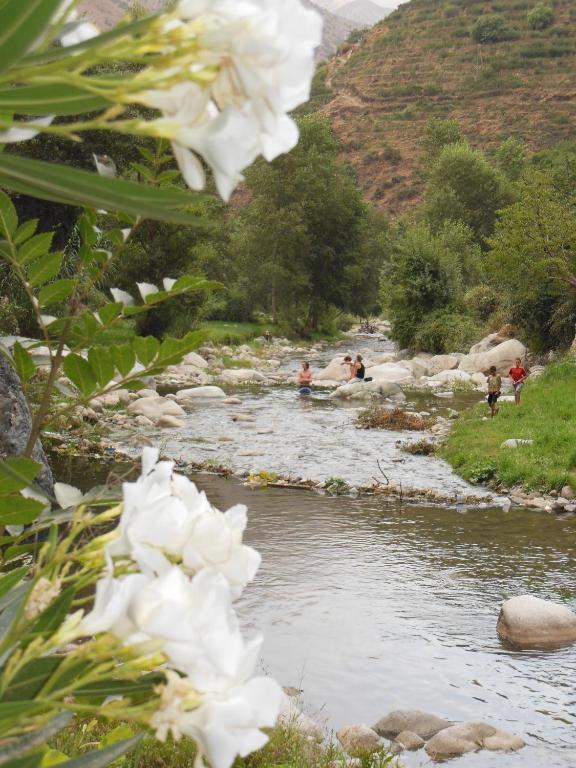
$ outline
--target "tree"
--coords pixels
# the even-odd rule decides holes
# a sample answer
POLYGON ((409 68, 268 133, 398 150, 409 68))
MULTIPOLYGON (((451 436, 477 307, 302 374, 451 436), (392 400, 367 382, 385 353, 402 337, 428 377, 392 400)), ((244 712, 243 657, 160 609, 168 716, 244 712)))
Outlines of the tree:
POLYGON ((518 181, 527 167, 527 159, 524 144, 514 137, 509 137, 501 143, 496 153, 496 159, 498 167, 507 178, 512 181, 518 181))
POLYGON ((512 196, 510 185, 502 174, 491 166, 483 154, 465 144, 445 146, 430 172, 425 199, 424 214, 432 229, 438 231, 446 221, 460 221, 466 224, 473 232, 476 239, 481 242, 493 233, 498 211, 511 202, 512 196))
MULTIPOLYGON (((305 335, 317 329, 324 313, 332 306, 343 308, 349 304, 349 290, 345 283, 346 268, 354 262, 361 239, 366 210, 361 193, 349 169, 338 161, 338 145, 326 120, 314 114, 299 119, 301 138, 297 149, 267 165, 258 162, 246 176, 253 199, 239 217, 240 232, 234 241, 239 245, 239 256, 249 267, 250 279, 258 304, 271 312, 273 308, 305 335)), ((362 297, 357 297, 357 307, 361 309, 362 297)))
POLYGON ((426 124, 424 137, 422 141, 422 145, 424 153, 423 162, 425 169, 430 169, 438 159, 443 150, 447 146, 457 144, 461 144, 466 142, 460 123, 454 119, 430 118, 426 124))
POLYGON ((472 37, 477 43, 486 44, 516 39, 518 36, 518 32, 509 26, 506 18, 498 14, 484 14, 477 19, 472 29, 472 37))
POLYGON ((544 3, 538 3, 535 7, 530 10, 527 15, 528 27, 533 30, 540 30, 547 29, 552 23, 554 19, 554 9, 544 3))
POLYGON ((573 338, 576 319, 576 198, 568 200, 554 188, 550 174, 534 171, 521 186, 520 200, 503 210, 494 236, 490 242, 491 249, 488 255, 488 269, 500 291, 507 293, 512 314, 512 320, 524 328, 533 346, 539 349, 568 345, 573 338))

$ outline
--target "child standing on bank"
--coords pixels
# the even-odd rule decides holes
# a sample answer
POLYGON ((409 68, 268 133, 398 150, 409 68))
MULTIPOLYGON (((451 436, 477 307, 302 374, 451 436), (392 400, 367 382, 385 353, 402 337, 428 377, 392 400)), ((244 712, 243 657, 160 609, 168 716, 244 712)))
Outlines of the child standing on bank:
POLYGON ((514 366, 509 371, 509 375, 512 380, 516 405, 520 405, 520 396, 524 381, 528 378, 528 373, 522 365, 521 358, 516 358, 514 366))
POLYGON ((491 366, 489 370, 489 374, 487 378, 488 394, 487 401, 491 410, 491 419, 498 413, 497 402, 501 394, 502 381, 501 376, 497 374, 497 370, 495 366, 491 366))

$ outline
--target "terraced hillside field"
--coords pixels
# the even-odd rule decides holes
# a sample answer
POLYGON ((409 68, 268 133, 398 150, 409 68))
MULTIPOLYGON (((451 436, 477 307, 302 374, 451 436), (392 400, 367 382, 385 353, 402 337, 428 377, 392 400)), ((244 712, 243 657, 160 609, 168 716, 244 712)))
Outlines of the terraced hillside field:
POLYGON ((563 139, 576 138, 576 1, 554 0, 552 23, 545 29, 530 29, 528 15, 539 0, 411 0, 365 34, 364 39, 331 61, 318 76, 317 89, 322 109, 330 118, 342 143, 345 156, 355 167, 369 198, 395 214, 410 208, 419 200, 423 186, 419 171, 420 142, 426 122, 433 116, 458 118, 472 144, 490 152, 509 135, 523 139, 530 151, 547 147, 563 139), (499 15, 500 35, 508 39, 495 42, 477 42, 472 34, 479 17, 488 14, 499 15))

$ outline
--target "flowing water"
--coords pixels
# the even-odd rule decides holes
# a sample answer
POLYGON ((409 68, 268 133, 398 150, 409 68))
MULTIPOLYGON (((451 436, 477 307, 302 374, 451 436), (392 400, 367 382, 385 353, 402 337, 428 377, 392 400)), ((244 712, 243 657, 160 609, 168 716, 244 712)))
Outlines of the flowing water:
MULTIPOLYGON (((576 648, 519 651, 504 646, 496 635, 496 622, 502 599, 527 592, 575 606, 576 520, 522 510, 446 508, 410 505, 375 497, 329 497, 301 491, 251 490, 234 481, 203 474, 194 478, 221 510, 241 501, 250 509, 247 540, 262 552, 263 564, 254 584, 246 590, 239 606, 248 633, 264 633, 263 668, 284 684, 301 688, 306 711, 333 729, 359 722, 371 724, 394 708, 420 708, 454 720, 486 720, 523 737, 529 746, 515 754, 480 752, 450 762, 454 768, 574 768, 576 764, 576 648)), ((175 456, 224 458, 227 449, 232 464, 315 477, 340 476, 357 483, 373 476, 377 457, 395 479, 465 492, 467 486, 441 461, 401 454, 395 444, 398 434, 354 430, 355 412, 323 398, 300 400, 291 389, 243 390, 241 411, 255 414, 256 423, 233 423, 226 405, 202 405, 189 414, 183 431, 170 434, 163 447, 175 456), (218 440, 219 436, 233 437, 233 444, 218 440), (243 449, 260 455, 242 458, 243 449), (260 435, 257 429, 274 430, 260 435)), ((94 468, 58 466, 59 479, 91 485, 94 468)), ((440 397, 413 395, 417 409, 446 408, 440 397)), ((425 752, 402 755, 405 766, 430 765, 425 752)), ((477 393, 463 399, 478 400, 477 393)))

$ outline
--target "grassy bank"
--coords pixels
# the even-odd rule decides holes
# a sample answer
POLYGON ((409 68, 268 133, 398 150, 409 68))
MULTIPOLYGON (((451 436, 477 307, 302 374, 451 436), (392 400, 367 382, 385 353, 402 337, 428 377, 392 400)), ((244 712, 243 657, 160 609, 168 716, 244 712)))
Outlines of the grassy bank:
POLYGON ((484 403, 464 412, 454 425, 443 452, 444 457, 451 463, 455 470, 467 480, 478 483, 491 482, 508 486, 522 484, 526 489, 546 491, 559 490, 567 483, 576 489, 576 354, 548 366, 542 376, 526 383, 519 408, 513 403, 501 403, 498 415, 494 419, 482 421, 489 411, 484 403), (499 447, 508 438, 533 439, 533 444, 512 449, 499 447))

